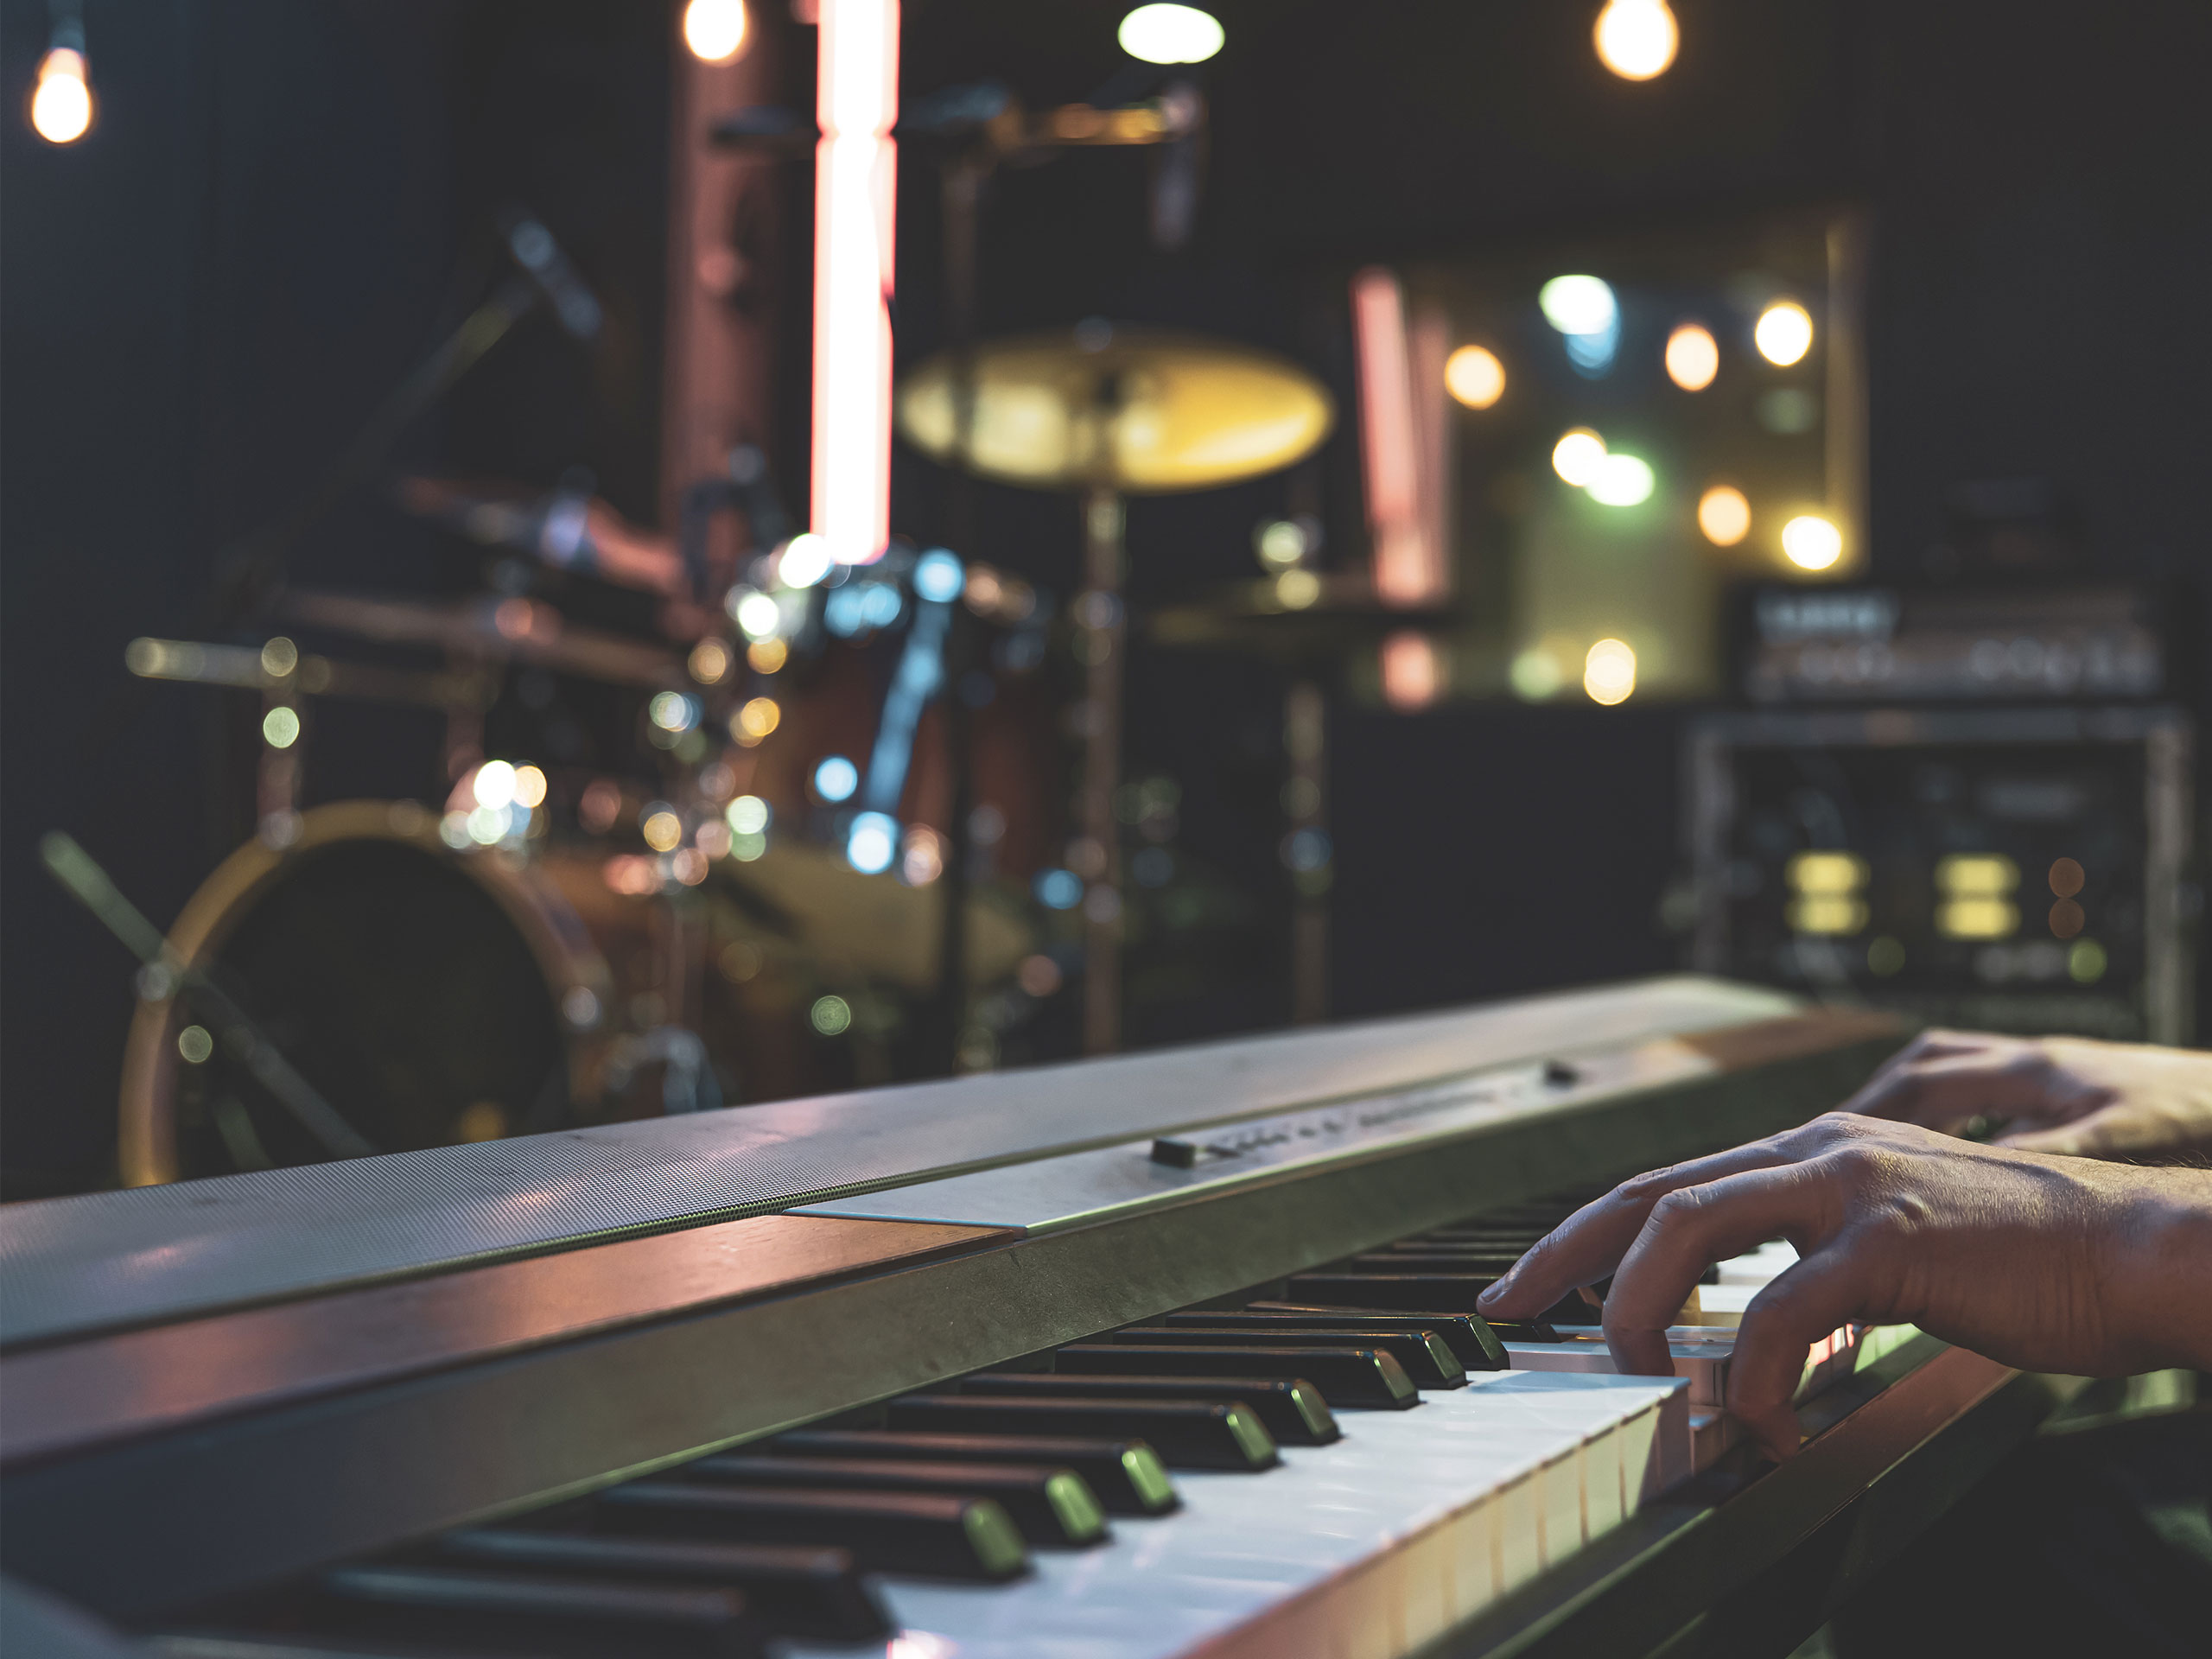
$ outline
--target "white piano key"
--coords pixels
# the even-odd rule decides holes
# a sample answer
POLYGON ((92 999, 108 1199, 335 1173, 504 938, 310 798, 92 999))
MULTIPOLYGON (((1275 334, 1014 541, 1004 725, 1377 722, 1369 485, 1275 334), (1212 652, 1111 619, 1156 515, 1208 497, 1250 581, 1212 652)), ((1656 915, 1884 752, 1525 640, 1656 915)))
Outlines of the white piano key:
MULTIPOLYGON (((1205 1646, 1210 1659, 1274 1659, 1297 1655, 1394 1659, 1414 1651, 1616 1523, 1656 1487, 1670 1440, 1688 1464, 1687 1388, 1681 1381, 1508 1371, 1486 1375, 1463 1389, 1427 1394, 1412 1412, 1344 1413, 1345 1439, 1326 1447, 1285 1448, 1283 1468, 1260 1476, 1180 1472, 1183 1509, 1162 1518, 1117 1521, 1112 1544, 1082 1553, 1039 1553, 1031 1578, 996 1588, 886 1577, 882 1594, 902 1630, 888 1659, 1163 1659, 1205 1646)), ((827 1659, 853 1651, 794 1644, 791 1659, 827 1659)))
MULTIPOLYGON (((1734 1341, 1734 1328, 1674 1327, 1667 1332, 1675 1375, 1688 1382, 1691 1407, 1717 1406, 1724 1402, 1727 1365, 1734 1341)), ((1618 1372, 1602 1333, 1592 1328, 1586 1334, 1562 1334, 1567 1340, 1554 1344, 1508 1342, 1503 1344, 1513 1369, 1534 1371, 1612 1373, 1618 1372)))
MULTIPOLYGON (((1726 1405, 1727 1378, 1737 1335, 1735 1326, 1675 1326, 1667 1332, 1675 1375, 1688 1382, 1688 1402, 1692 1410, 1718 1410, 1726 1405)), ((1573 1334, 1559 1344, 1504 1343, 1510 1365, 1516 1370, 1554 1373, 1617 1374, 1617 1368, 1601 1332, 1573 1334)), ((1846 1325, 1808 1348, 1805 1365, 1795 1397, 1802 1401, 1852 1371, 1862 1327, 1846 1325)))

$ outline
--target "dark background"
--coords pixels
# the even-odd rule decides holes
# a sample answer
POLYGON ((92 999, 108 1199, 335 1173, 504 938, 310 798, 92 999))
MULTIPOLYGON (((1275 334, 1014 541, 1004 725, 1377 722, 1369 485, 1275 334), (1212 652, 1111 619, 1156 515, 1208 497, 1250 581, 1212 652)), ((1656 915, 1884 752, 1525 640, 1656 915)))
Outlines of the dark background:
MULTIPOLYGON (((10 104, 0 128, 0 1173, 12 1198, 107 1180, 130 965, 38 869, 36 837, 56 826, 79 836, 160 923, 249 829, 251 711, 226 695, 127 684, 120 652, 135 634, 194 632, 220 548, 285 506, 404 369, 491 282, 491 209, 517 197, 543 213, 608 304, 607 335, 588 353, 533 320, 401 445, 402 461, 550 481, 581 462, 623 511, 654 515, 671 10, 652 0, 87 0, 98 128, 67 150, 41 144, 10 104)), ((1338 376, 1349 359, 1332 296, 1348 264, 1804 204, 1860 204, 1870 211, 1871 554, 1876 575, 1910 575, 1942 530, 1945 493, 1962 480, 2048 477, 2079 508, 2094 568, 2110 575, 2203 577, 2212 155, 2202 123, 2212 11, 2180 0, 2110 9, 2005 0, 1678 0, 1682 55, 1659 81, 1634 86, 1603 72, 1589 46, 1597 0, 1248 0, 1220 5, 1230 46, 1207 71, 1214 124, 1206 199, 1192 245, 1166 256, 1144 243, 1141 161, 1097 152, 1000 179, 986 211, 984 334, 1105 315, 1198 327, 1282 347, 1338 376)), ((1349 1016, 1652 971, 1676 960, 1657 910, 1675 861, 1675 742, 1684 708, 1463 705, 1405 718, 1339 705, 1332 715, 1335 1013, 1349 1016)), ((1182 779, 1186 842, 1265 897, 1278 891, 1271 810, 1280 685, 1239 664, 1143 656, 1135 664, 1129 768, 1182 779)), ((906 94, 989 74, 1037 105, 1088 95, 1127 66, 1112 37, 1121 3, 908 0, 906 94)), ((1249 529, 1284 501, 1279 480, 1132 512, 1140 605, 1250 572, 1249 529)), ((476 567, 363 492, 302 542, 294 570, 319 583, 417 592, 467 585, 476 567)), ((314 797, 429 793, 431 737, 390 715, 329 713, 320 726, 314 797)), ((974 552, 1063 586, 1076 555, 1072 509, 1058 499, 982 492, 974 552)), ((938 341, 934 190, 910 147, 901 198, 900 358, 938 341)), ((1262 972, 1137 1036, 1156 1041, 1281 1021, 1281 976, 1262 972)), ((48 22, 38 0, 0 0, 0 90, 26 98, 48 22)), ((900 461, 894 525, 936 534, 943 485, 910 457, 900 461)), ((804 442, 789 396, 775 465, 803 499, 804 442)), ((1334 488, 1335 557, 1357 555, 1357 502, 1334 488)), ((804 36, 763 0, 758 26, 804 36)))

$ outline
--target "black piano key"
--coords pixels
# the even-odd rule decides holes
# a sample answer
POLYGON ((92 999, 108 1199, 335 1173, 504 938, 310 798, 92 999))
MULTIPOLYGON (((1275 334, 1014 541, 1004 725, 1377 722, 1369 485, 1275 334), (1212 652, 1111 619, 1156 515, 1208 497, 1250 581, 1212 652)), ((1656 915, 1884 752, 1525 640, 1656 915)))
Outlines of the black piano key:
POLYGON ((586 1574, 595 1577, 702 1584, 738 1589, 762 1626, 780 1634, 839 1640, 868 1640, 893 1634, 892 1624, 849 1551, 836 1548, 675 1541, 515 1529, 470 1529, 443 1535, 429 1548, 438 1560, 494 1568, 586 1574))
POLYGON ((1311 1384, 1296 1379, 998 1373, 987 1373, 963 1379, 962 1394, 1031 1397, 1138 1398, 1247 1404, 1281 1445, 1328 1445, 1342 1436, 1324 1395, 1311 1384))
POLYGON ((988 1398, 962 1395, 914 1395, 887 1402, 887 1427, 898 1431, 1091 1437, 1141 1437, 1150 1443, 1169 1466, 1255 1472, 1274 1467, 1279 1459, 1274 1439, 1254 1410, 1229 1404, 1087 1396, 1081 1399, 988 1398))
MULTIPOLYGON (((1478 1313, 1478 1298, 1500 1276, 1439 1274, 1326 1273, 1294 1275, 1283 1300, 1389 1312, 1433 1310, 1478 1313)), ((1601 1311, 1571 1292, 1541 1313, 1541 1320, 1550 1324, 1594 1325, 1601 1323, 1601 1311)))
MULTIPOLYGON (((1310 1326, 1294 1326, 1271 1331, 1256 1331, 1230 1325, 1202 1325, 1129 1327, 1112 1333, 1114 1342, 1127 1344, 1206 1346, 1321 1346, 1345 1341, 1349 1333, 1310 1326)), ((1377 1325, 1357 1334, 1358 1345, 1380 1349, 1392 1355, 1419 1389, 1447 1389, 1465 1386, 1467 1374, 1448 1346, 1435 1333, 1408 1325, 1377 1325)))
POLYGON ((1442 1274, 1294 1274, 1288 1281, 1286 1300, 1321 1305, 1382 1310, 1440 1309, 1476 1313, 1476 1298, 1495 1281, 1492 1277, 1442 1274))
POLYGON ((1509 1366, 1501 1339, 1479 1315, 1426 1313, 1418 1318, 1256 1303, 1243 1311, 1216 1313, 1183 1313, 1168 1315, 1166 1322, 1172 1327, 1218 1326, 1256 1331, 1319 1330, 1359 1336, 1371 1331, 1390 1332, 1409 1327, 1433 1332, 1446 1344, 1465 1372, 1502 1370, 1509 1366))
POLYGON ((989 1497, 1002 1505, 1033 1547, 1081 1548, 1105 1541, 1110 1536, 1103 1508, 1081 1476, 1065 1467, 989 1463, 967 1465, 871 1459, 810 1459, 801 1468, 788 1459, 747 1454, 710 1456, 676 1471, 684 1477, 749 1486, 891 1491, 923 1491, 989 1497))
POLYGON ((1378 1252, 1351 1257, 1333 1271, 1401 1274, 1431 1273, 1501 1276, 1521 1259, 1520 1251, 1464 1251, 1451 1249, 1435 1249, 1421 1252, 1378 1252))
POLYGON ((1455 1319, 1471 1319, 1486 1327, 1499 1344, 1516 1341, 1560 1342, 1566 1340, 1549 1324, 1540 1321, 1516 1322, 1484 1319, 1479 1315, 1442 1313, 1433 1309, 1405 1310, 1335 1306, 1285 1301, 1261 1301, 1249 1305, 1253 1311, 1289 1314, 1305 1313, 1340 1314, 1357 1319, 1381 1319, 1395 1323, 1416 1323, 1433 1329, 1444 1329, 1446 1322, 1455 1319))
POLYGON ((609 1530, 634 1534, 715 1538, 741 1541, 839 1546, 849 1551, 864 1569, 995 1581, 1019 1576, 1029 1565, 1022 1535, 1003 1508, 994 1500, 925 1494, 870 1493, 804 1490, 798 1483, 787 1489, 750 1489, 652 1480, 611 1488, 597 1496, 593 1519, 609 1530))
POLYGON ((1058 1350, 1055 1363, 1061 1374, 1096 1373, 1146 1376, 1250 1376, 1304 1379, 1316 1384, 1332 1408, 1406 1408, 1419 1403, 1419 1395, 1409 1377, 1389 1353, 1378 1348, 1350 1346, 1199 1347, 1151 1346, 1106 1343, 1073 1345, 1058 1350))
POLYGON ((749 1449, 768 1455, 803 1458, 849 1458, 965 1463, 1002 1462, 1069 1467, 1084 1478, 1110 1516, 1151 1516, 1173 1512, 1180 1502, 1160 1454, 1145 1440, 958 1434, 896 1433, 886 1431, 804 1431, 786 1433, 749 1449))
POLYGON ((312 1621, 345 1635, 366 1634, 455 1648, 536 1654, 651 1656, 660 1659, 748 1659, 761 1653, 761 1630, 747 1615, 743 1596, 731 1590, 695 1586, 672 1587, 591 1579, 557 1578, 435 1567, 379 1566, 337 1568, 322 1576, 308 1614, 312 1621))
POLYGON ((127 1651, 158 1656, 160 1659, 485 1659, 486 1649, 479 1644, 463 1649, 449 1646, 430 1647, 411 1641, 379 1639, 373 1637, 210 1630, 156 1633, 144 1637, 141 1645, 127 1651))

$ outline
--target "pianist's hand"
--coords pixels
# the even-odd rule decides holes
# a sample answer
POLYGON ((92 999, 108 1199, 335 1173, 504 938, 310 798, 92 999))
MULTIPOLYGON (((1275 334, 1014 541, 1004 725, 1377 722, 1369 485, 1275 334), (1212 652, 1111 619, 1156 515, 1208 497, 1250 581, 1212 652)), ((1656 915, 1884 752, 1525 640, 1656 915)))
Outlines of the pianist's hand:
POLYGON ((1706 1268, 1780 1236, 1794 1244, 1802 1259, 1758 1293, 1743 1317, 1729 1374, 1727 1406, 1777 1459, 1795 1453, 1800 1431, 1790 1402, 1809 1344, 1847 1322, 1907 1323, 2012 1366, 2080 1375, 2119 1376, 2171 1365, 2212 1366, 2212 1173, 2145 1168, 1973 1145, 1916 1126, 1834 1112, 1772 1138, 1635 1178, 1578 1212, 1533 1249, 1481 1299, 1481 1312, 1501 1319, 1531 1318, 1570 1290, 1614 1275, 1603 1307, 1605 1337, 1622 1372, 1666 1376, 1672 1369, 1664 1332, 1706 1268))
POLYGON ((2028 1150, 2157 1162, 2212 1151, 2212 1056, 2202 1052, 2071 1038, 2022 1039, 1948 1031, 1925 1032, 1881 1067, 1842 1109, 1904 1120, 1958 1135, 1977 1119, 2002 1121, 1997 1144, 2028 1150))

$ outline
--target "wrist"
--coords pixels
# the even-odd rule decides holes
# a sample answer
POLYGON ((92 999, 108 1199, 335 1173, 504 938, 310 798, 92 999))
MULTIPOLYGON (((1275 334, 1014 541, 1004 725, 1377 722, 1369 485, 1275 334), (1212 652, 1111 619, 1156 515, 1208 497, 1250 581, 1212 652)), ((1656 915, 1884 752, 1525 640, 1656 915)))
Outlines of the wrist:
POLYGON ((2212 1370, 2212 1173, 2196 1170, 2132 1170, 2108 1235, 2106 1327, 2120 1363, 2131 1372, 2178 1365, 2212 1370))

